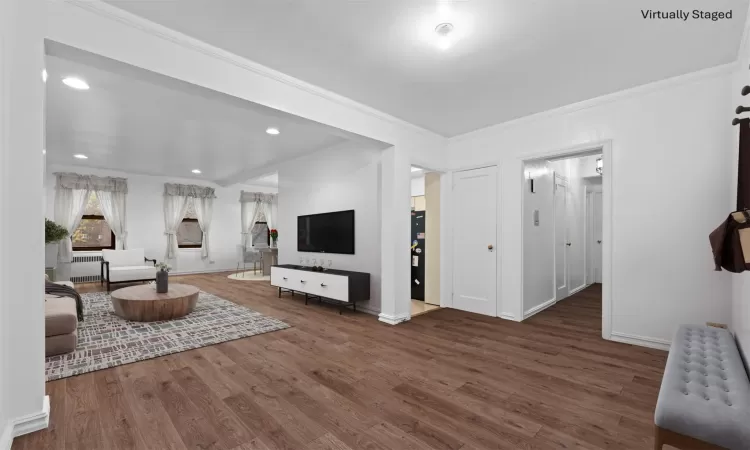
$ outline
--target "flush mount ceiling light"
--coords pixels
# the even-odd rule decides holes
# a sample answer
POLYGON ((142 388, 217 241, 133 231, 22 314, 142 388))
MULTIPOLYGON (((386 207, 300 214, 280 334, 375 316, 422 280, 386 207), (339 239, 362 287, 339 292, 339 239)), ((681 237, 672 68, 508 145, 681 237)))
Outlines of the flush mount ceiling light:
POLYGON ((278 128, 273 127, 269 127, 268 129, 267 127, 266 133, 272 135, 276 135, 280 134, 280 132, 278 128))
POLYGON ((452 43, 452 39, 451 35, 454 30, 454 24, 447 22, 438 24, 435 28, 435 32, 437 36, 437 45, 439 49, 445 50, 451 47, 452 43))
POLYGON ((66 85, 74 89, 81 90, 89 90, 89 85, 85 81, 79 78, 73 77, 66 77, 61 81, 66 85))
POLYGON ((422 170, 422 169, 418 167, 412 166, 411 168, 411 172, 417 172, 422 170))
POLYGON ((79 159, 88 159, 88 157, 86 155, 82 154, 76 154, 75 153, 74 158, 79 159))
POLYGON ((48 73, 47 73, 46 69, 43 69, 42 74, 42 79, 45 84, 46 82, 48 77, 48 73))
POLYGON ((192 173, 197 174, 201 174, 201 170, 197 169, 193 169, 192 172, 192 173))

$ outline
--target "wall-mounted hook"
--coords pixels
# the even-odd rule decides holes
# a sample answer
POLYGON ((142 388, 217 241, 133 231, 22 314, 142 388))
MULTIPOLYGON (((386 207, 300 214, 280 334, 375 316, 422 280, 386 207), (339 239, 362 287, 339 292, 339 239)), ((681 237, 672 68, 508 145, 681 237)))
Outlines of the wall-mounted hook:
POLYGON ((737 106, 736 110, 735 108, 735 113, 738 114, 742 114, 742 113, 750 111, 750 107, 741 106, 737 106))
POLYGON ((744 86, 742 89, 741 94, 744 96, 748 94, 750 94, 750 86, 744 86))

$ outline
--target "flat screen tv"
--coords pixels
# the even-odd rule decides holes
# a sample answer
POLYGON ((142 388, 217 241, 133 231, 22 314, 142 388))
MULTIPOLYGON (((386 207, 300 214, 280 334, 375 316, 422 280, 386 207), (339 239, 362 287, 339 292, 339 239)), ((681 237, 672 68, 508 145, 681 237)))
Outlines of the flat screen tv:
POLYGON ((303 252, 335 253, 340 254, 354 254, 354 227, 355 223, 353 210, 317 214, 298 216, 298 251, 303 252))

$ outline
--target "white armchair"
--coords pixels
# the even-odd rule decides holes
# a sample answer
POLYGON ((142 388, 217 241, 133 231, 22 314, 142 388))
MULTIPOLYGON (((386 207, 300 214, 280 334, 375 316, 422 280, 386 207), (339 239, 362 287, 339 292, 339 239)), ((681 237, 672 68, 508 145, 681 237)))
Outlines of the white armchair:
POLYGON ((102 250, 101 275, 101 282, 107 281, 107 291, 110 292, 110 285, 114 283, 145 281, 150 281, 155 280, 156 276, 155 259, 151 259, 145 258, 144 249, 132 249, 130 250, 102 250))

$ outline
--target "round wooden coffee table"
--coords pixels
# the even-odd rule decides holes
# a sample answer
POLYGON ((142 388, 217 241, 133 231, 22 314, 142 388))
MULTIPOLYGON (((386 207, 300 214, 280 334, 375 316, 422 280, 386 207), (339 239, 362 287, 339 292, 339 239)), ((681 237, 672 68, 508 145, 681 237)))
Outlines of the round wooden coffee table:
POLYGON ((176 319, 188 315, 193 311, 198 299, 199 289, 191 285, 177 284, 170 284, 167 293, 157 293, 153 285, 143 285, 127 287, 111 292, 111 300, 116 315, 127 320, 146 322, 176 319))

